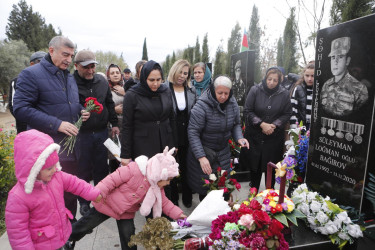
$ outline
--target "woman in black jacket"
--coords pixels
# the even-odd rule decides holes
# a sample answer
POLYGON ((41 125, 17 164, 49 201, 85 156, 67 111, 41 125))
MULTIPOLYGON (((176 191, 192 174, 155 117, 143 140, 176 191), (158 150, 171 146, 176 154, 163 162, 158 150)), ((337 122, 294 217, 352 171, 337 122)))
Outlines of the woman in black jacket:
MULTIPOLYGON (((178 152, 176 157, 179 164, 179 168, 181 177, 182 199, 184 206, 188 208, 192 206, 192 192, 188 185, 187 181, 186 170, 187 166, 186 166, 188 143, 188 138, 187 129, 191 110, 196 101, 196 96, 195 89, 189 86, 190 78, 190 65, 188 61, 180 59, 173 64, 170 70, 167 83, 171 90, 172 94, 173 108, 176 119, 176 123, 178 143, 178 152)), ((177 180, 173 180, 171 183, 172 189, 171 200, 178 206, 178 198, 179 200, 177 185, 177 180)))
POLYGON ((121 147, 121 160, 122 165, 126 165, 140 155, 144 155, 150 158, 156 154, 162 152, 165 146, 174 147, 176 144, 175 124, 171 92, 168 86, 162 83, 163 73, 159 64, 154 61, 149 61, 142 67, 140 78, 140 83, 129 89, 124 97, 123 108, 123 117, 121 147))
MULTIPOLYGON (((292 109, 290 101, 289 92, 280 85, 282 73, 278 68, 274 67, 267 70, 265 78, 259 85, 255 85, 251 88, 247 97, 244 109, 244 115, 246 119, 246 127, 245 136, 249 141, 250 145, 250 149, 246 155, 247 161, 250 165, 250 174, 251 186, 259 189, 262 173, 266 171, 266 167, 268 162, 276 163, 282 159, 284 140, 284 134, 285 126, 292 114, 292 109)), ((272 186, 274 185, 275 177, 273 173, 272 186)))
POLYGON ((302 77, 298 80, 294 88, 291 92, 291 100, 293 111, 292 116, 290 120, 290 128, 296 128, 301 121, 302 121, 307 130, 310 128, 311 121, 312 99, 313 94, 314 74, 315 64, 308 64, 305 68, 302 73, 302 77))

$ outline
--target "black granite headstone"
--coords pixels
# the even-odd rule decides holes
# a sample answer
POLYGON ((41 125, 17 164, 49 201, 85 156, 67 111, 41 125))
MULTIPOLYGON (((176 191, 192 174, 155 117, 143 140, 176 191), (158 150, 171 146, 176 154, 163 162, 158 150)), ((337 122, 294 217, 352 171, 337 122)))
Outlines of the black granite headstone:
POLYGON ((254 49, 249 51, 245 51, 231 56, 231 77, 233 84, 233 94, 236 99, 239 106, 243 106, 248 93, 250 89, 254 84, 254 73, 255 57, 255 53, 254 49))
POLYGON ((374 174, 375 154, 373 126, 374 114, 375 57, 375 15, 372 15, 318 31, 317 41, 311 129, 306 177, 306 182, 312 189, 329 196, 338 204, 353 207, 358 214, 365 212, 367 217, 373 217, 375 198, 375 178, 370 180, 369 175, 374 174))

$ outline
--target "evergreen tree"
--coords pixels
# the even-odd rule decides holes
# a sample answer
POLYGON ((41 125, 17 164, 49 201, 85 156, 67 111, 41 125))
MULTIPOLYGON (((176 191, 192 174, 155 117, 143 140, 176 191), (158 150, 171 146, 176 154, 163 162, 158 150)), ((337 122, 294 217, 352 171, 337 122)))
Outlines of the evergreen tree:
POLYGON ((29 61, 31 53, 28 48, 25 42, 21 40, 13 40, 9 41, 3 40, 0 43, 0 94, 2 95, 8 93, 9 89, 8 90, 10 81, 14 78, 26 67, 30 65, 29 61))
MULTIPOLYGON (((28 6, 25 0, 21 0, 17 5, 14 4, 11 12, 8 18, 8 22, 6 26, 6 34, 9 40, 23 40, 31 51, 36 51, 41 50, 48 47, 48 42, 55 36, 59 34, 55 30, 51 24, 47 25, 46 26, 45 21, 38 12, 34 13, 32 7, 33 6, 28 6)), ((62 31, 59 31, 60 36, 62 31)))
POLYGON ((148 55, 146 41, 146 37, 144 40, 143 49, 142 56, 142 60, 144 60, 148 61, 148 55))
POLYGON ((176 56, 174 50, 172 55, 170 64, 173 65, 176 61, 176 56))
POLYGON ((205 63, 209 62, 210 61, 209 57, 208 40, 208 33, 206 33, 203 40, 202 49, 202 54, 201 61, 205 63))
POLYGON ((254 4, 253 8, 250 23, 249 30, 248 35, 249 33, 248 39, 249 49, 251 50, 255 50, 255 61, 254 74, 254 78, 255 82, 260 82, 262 78, 261 72, 260 53, 261 30, 259 23, 259 20, 258 9, 254 4))
POLYGON ((223 65, 223 61, 224 61, 225 61, 225 57, 224 60, 223 59, 223 57, 224 53, 222 45, 219 45, 216 51, 215 58, 215 62, 214 67, 213 78, 217 77, 218 76, 223 74, 224 73, 225 65, 223 65))
POLYGON ((283 68, 283 60, 284 48, 282 39, 281 36, 278 40, 277 47, 277 64, 278 66, 282 66, 283 68))
POLYGON ((194 63, 194 64, 200 62, 201 59, 200 48, 199 38, 197 36, 196 43, 194 53, 194 62, 193 62, 189 62, 193 64, 194 63))
POLYGON ((118 57, 116 53, 110 51, 106 52, 100 51, 96 51, 95 54, 96 60, 98 63, 96 67, 96 72, 101 72, 106 73, 107 68, 111 63, 115 64, 119 66, 121 70, 124 70, 126 68, 128 68, 128 64, 125 61, 121 53, 120 57, 119 55, 118 57))
POLYGON ((351 20, 357 18, 368 15, 372 13, 372 7, 375 1, 371 0, 333 0, 332 5, 330 12, 331 17, 330 20, 330 24, 333 25, 351 20))
POLYGON ((170 55, 167 55, 166 58, 165 62, 165 66, 163 68, 164 76, 166 80, 168 76, 168 74, 170 69, 173 64, 170 63, 170 55))
POLYGON ((295 26, 295 8, 291 8, 291 12, 290 15, 287 20, 286 23, 283 36, 283 66, 285 70, 286 73, 292 72, 296 72, 297 68, 297 60, 296 55, 297 49, 296 42, 297 42, 295 26))
POLYGON ((227 50, 227 58, 225 70, 224 74, 230 75, 231 56, 234 54, 239 53, 241 48, 242 37, 241 32, 241 28, 238 22, 237 22, 234 28, 232 29, 230 38, 228 39, 227 50))

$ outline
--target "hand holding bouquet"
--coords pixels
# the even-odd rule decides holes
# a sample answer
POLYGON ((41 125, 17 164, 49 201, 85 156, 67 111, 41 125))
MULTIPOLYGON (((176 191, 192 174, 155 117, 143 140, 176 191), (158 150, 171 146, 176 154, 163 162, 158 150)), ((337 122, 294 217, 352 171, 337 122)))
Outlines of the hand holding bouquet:
MULTIPOLYGON (((95 112, 99 114, 102 112, 103 108, 102 104, 99 103, 96 98, 92 97, 88 97, 85 101, 84 107, 86 112, 95 112)), ((62 149, 61 153, 67 150, 67 154, 72 153, 76 142, 76 136, 72 135, 74 136, 66 136, 60 143, 63 147, 63 151, 62 149)), ((74 125, 78 128, 78 130, 81 128, 83 120, 82 119, 82 115, 74 125)))

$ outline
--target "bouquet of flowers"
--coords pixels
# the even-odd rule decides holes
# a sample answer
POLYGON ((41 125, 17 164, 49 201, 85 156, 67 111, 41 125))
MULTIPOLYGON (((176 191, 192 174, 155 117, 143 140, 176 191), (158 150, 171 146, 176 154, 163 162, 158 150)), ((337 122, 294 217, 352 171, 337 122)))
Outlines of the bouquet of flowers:
MULTIPOLYGON (((96 98, 92 97, 88 97, 85 101, 84 107, 86 112, 95 112, 99 114, 102 112, 103 108, 102 104, 99 103, 96 98)), ((67 136, 59 143, 63 146, 63 151, 62 149, 61 153, 68 149, 67 154, 72 153, 76 142, 76 136, 67 136)), ((82 124, 82 115, 74 125, 78 128, 78 130, 81 128, 82 124)))
POLYGON ((221 167, 218 167, 216 173, 213 173, 209 175, 209 179, 203 179, 204 183, 203 187, 208 187, 209 191, 222 189, 224 190, 224 194, 228 194, 232 193, 235 189, 239 190, 241 187, 240 183, 238 183, 236 179, 232 178, 232 175, 236 174, 234 170, 225 171, 227 170, 222 170, 221 167))
MULTIPOLYGON (((231 153, 232 158, 238 158, 241 150, 241 146, 237 143, 235 142, 233 138, 232 138, 228 140, 228 143, 230 147, 231 153)), ((244 123, 241 129, 242 129, 242 134, 244 134, 245 128, 245 126, 244 123)))
POLYGON ((292 198, 296 206, 302 213, 306 215, 306 221, 307 225, 316 232, 326 235, 331 239, 332 243, 337 244, 341 250, 348 242, 351 244, 353 243, 353 238, 363 237, 363 232, 365 228, 353 223, 345 210, 341 209, 337 204, 332 203, 328 196, 324 198, 316 192, 310 192, 305 184, 301 184, 294 190, 292 198))
MULTIPOLYGON (((287 148, 287 152, 285 153, 285 157, 281 164, 286 166, 285 168, 287 172, 287 181, 302 183, 304 174, 306 169, 307 158, 309 139, 310 131, 306 131, 306 129, 301 122, 297 128, 289 130, 290 139, 285 142, 287 148)), ((280 178, 276 178, 276 182, 280 183, 280 178)))
POLYGON ((288 243, 286 242, 282 233, 283 225, 277 220, 270 217, 268 213, 262 210, 262 205, 255 199, 253 199, 249 202, 243 203, 235 208, 235 210, 219 216, 217 219, 212 222, 210 237, 212 241, 211 245, 208 249, 289 249, 288 243))

